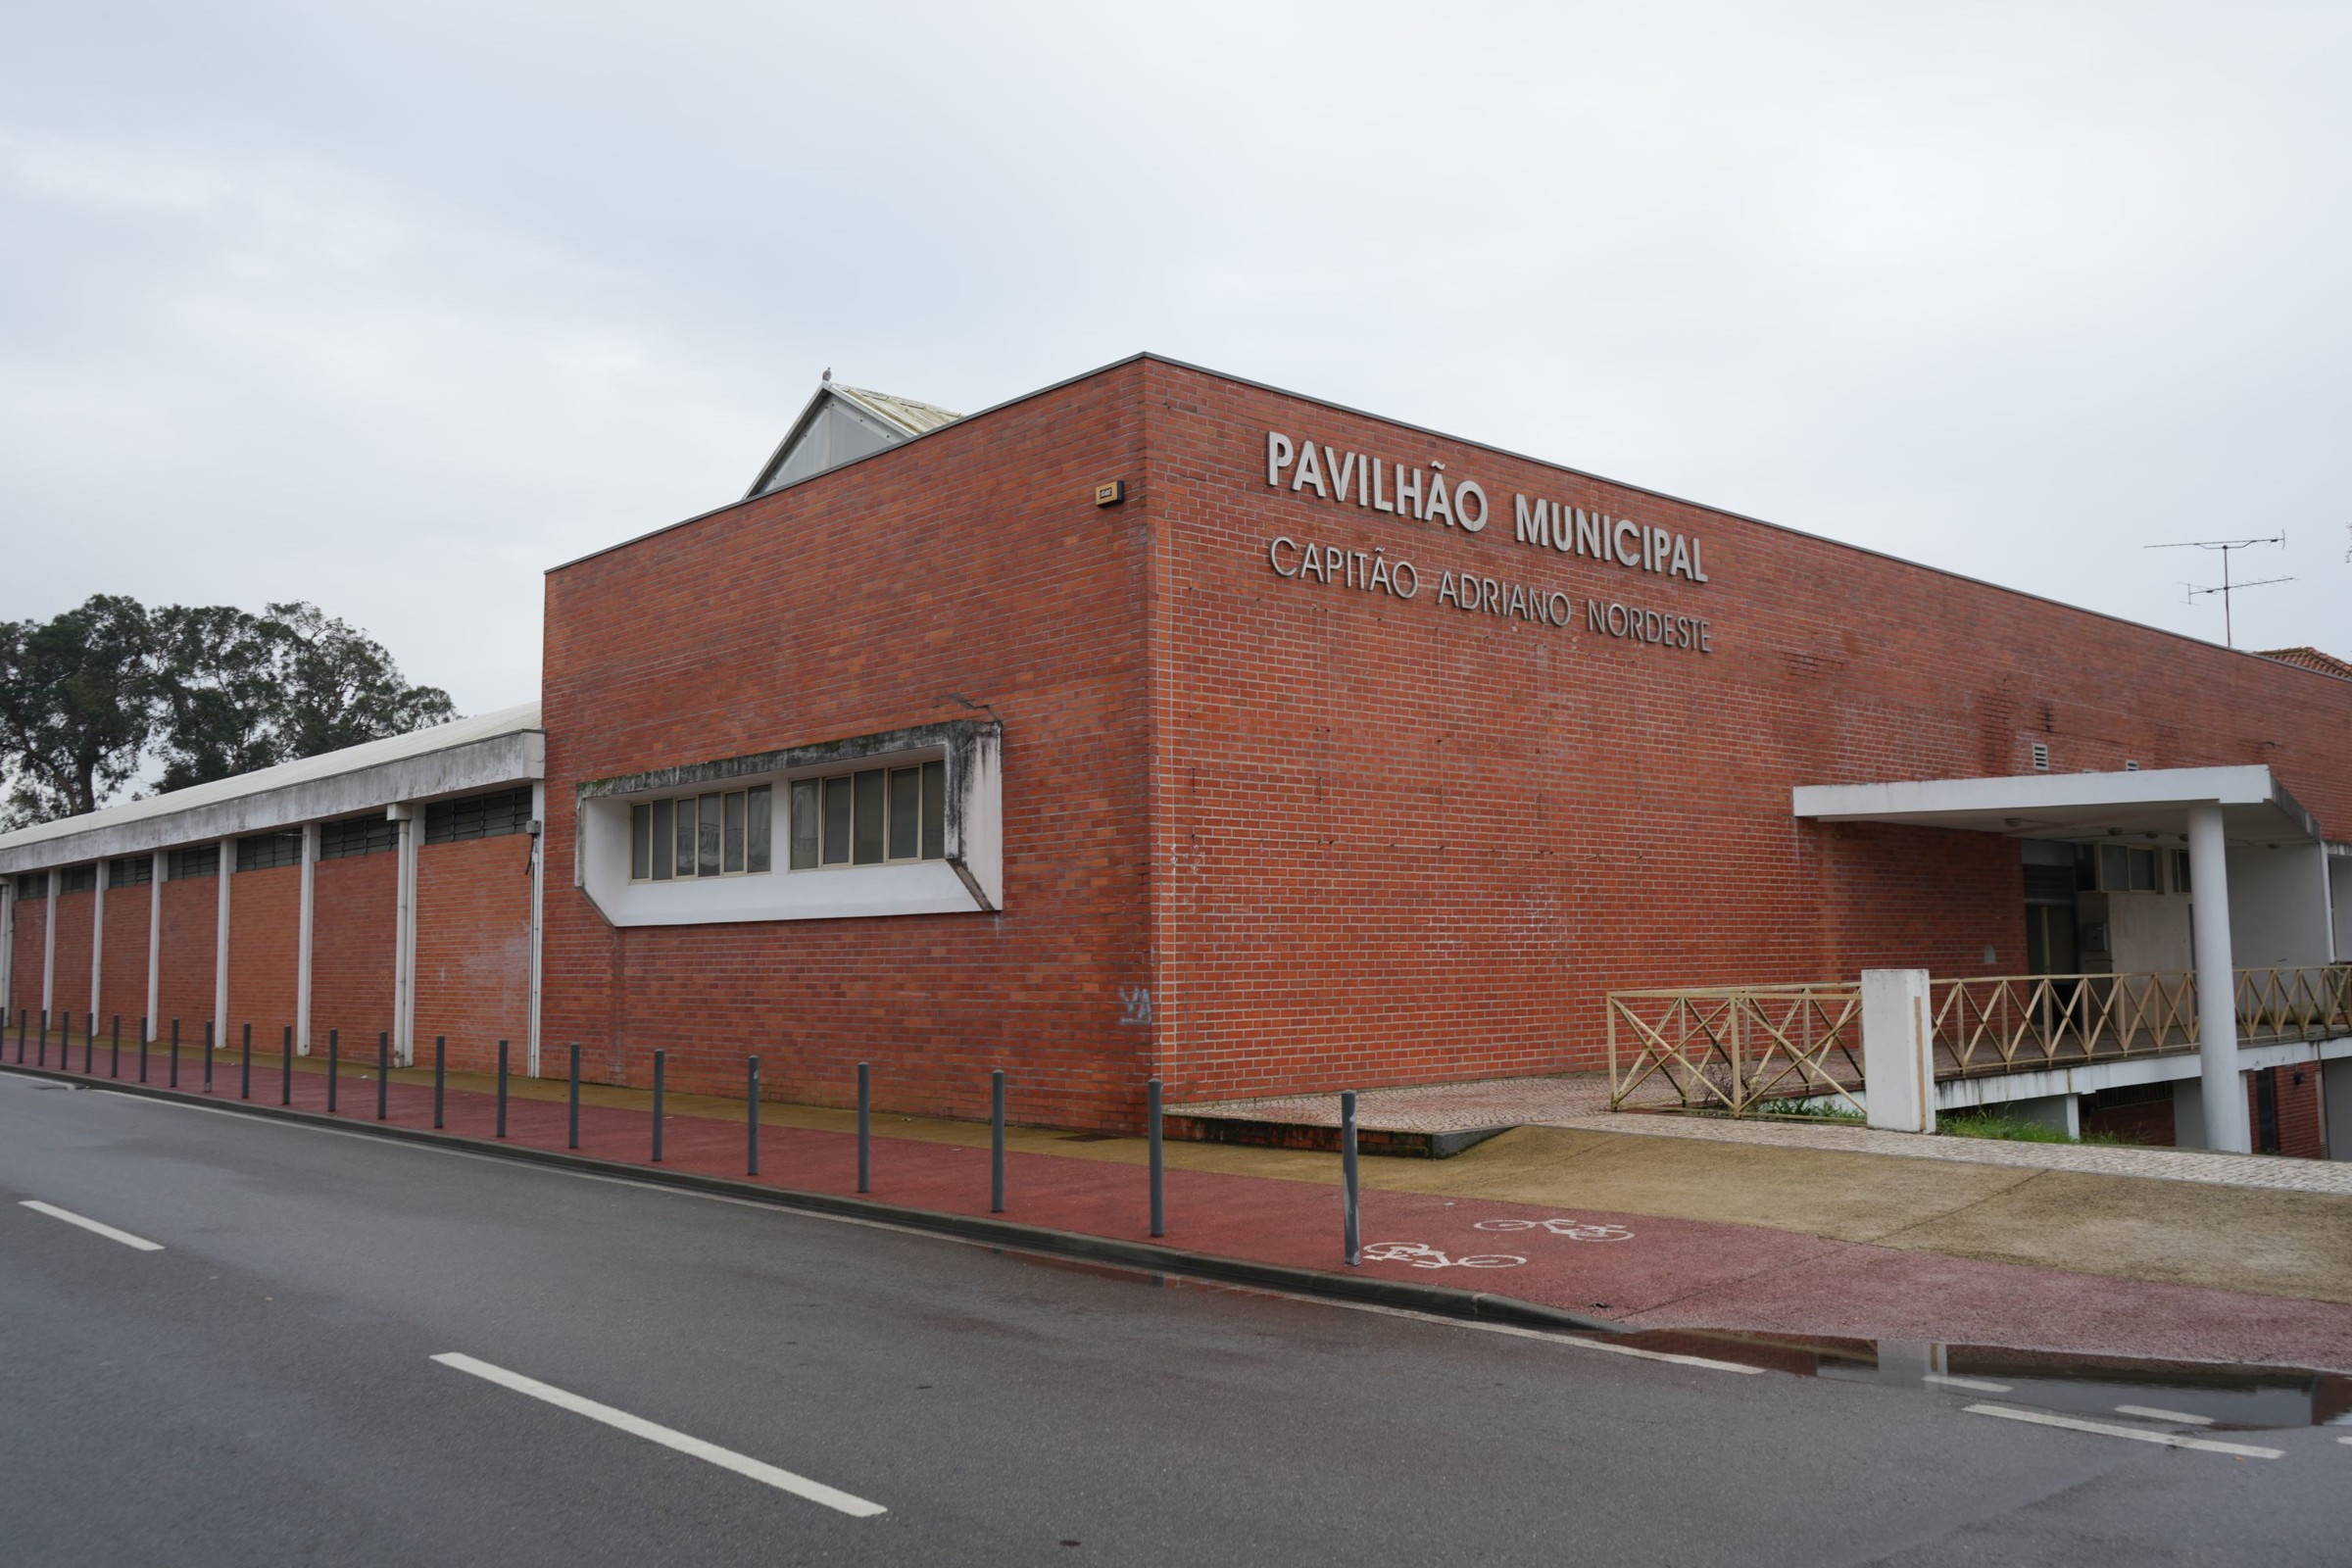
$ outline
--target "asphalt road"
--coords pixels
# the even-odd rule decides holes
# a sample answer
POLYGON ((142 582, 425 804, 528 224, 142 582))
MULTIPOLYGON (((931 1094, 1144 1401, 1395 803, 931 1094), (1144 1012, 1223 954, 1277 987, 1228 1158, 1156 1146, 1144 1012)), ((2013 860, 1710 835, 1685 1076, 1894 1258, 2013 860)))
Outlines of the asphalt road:
POLYGON ((1740 1373, 1625 1357, 1572 1343, 1241 1292, 1174 1286, 864 1225, 0 1074, 0 1563, 1259 1563, 1263 1562, 2339 1564, 2352 1560, 2352 1447, 2325 1429, 2214 1436, 2282 1450, 2275 1460, 2169 1447, 1971 1414, 1983 1395, 1740 1373), (29 1200, 113 1228, 154 1251, 25 1205, 29 1200))

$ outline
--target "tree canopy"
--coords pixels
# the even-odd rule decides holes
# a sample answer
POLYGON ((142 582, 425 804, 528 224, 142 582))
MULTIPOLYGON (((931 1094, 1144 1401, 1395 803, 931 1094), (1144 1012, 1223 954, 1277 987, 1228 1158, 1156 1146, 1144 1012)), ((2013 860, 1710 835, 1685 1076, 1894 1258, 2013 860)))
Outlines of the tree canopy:
POLYGON ((407 683, 388 651, 365 633, 304 602, 270 604, 258 615, 230 606, 146 608, 125 596, 98 595, 49 620, 0 621, 0 775, 7 787, 0 814, 13 827, 97 809, 154 765, 158 790, 173 790, 409 731, 457 716, 445 690, 407 683))

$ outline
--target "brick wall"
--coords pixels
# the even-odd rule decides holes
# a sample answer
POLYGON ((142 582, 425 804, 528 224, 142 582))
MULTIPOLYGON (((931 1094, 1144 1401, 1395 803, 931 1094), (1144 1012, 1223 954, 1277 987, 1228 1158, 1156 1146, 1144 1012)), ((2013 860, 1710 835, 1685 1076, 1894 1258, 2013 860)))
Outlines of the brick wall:
POLYGON ((69 1014, 74 1038, 80 1040, 92 998, 91 978, 92 931, 95 896, 91 891, 60 896, 56 917, 52 1021, 55 1028, 58 1012, 69 1014))
POLYGON ((128 886, 109 889, 105 901, 104 942, 102 948, 101 1031, 111 1028, 112 1017, 121 1016, 123 1040, 135 1041, 141 1016, 147 1011, 148 941, 151 919, 151 886, 128 886))
POLYGON ((324 1054, 328 1030, 340 1031, 340 1049, 346 1060, 373 1062, 378 1034, 392 1029, 399 858, 393 851, 318 861, 315 869, 312 1034, 314 1054, 324 1054))
POLYGON ((614 930, 561 873, 548 879, 545 1035, 552 1073, 576 1039, 589 1076, 644 1082, 657 1046, 680 1088, 737 1089, 745 1052, 758 1051, 775 1094, 839 1104, 853 1097, 856 1061, 873 1059, 880 1106, 968 1116, 985 1114, 990 1067, 1009 1070, 1014 1120, 1077 1125, 1132 1116, 1140 1098, 1149 1029, 1123 1024, 1120 989, 1152 987, 1145 900, 1151 874, 1146 809, 1146 514, 1139 504, 1098 511, 1095 484, 1141 477, 1141 368, 1129 366, 1039 396, 874 459, 551 572, 543 695, 548 731, 550 865, 569 871, 578 782, 987 713, 1004 724, 1005 912, 614 930))
POLYGON ((1155 523, 1154 824, 1160 1066, 1175 1095, 1218 1096, 1592 1067, 1603 1061, 1604 993, 1622 987, 1850 976, 1867 964, 1922 964, 1938 973, 2017 973, 2025 962, 2018 847, 1992 835, 1798 823, 1789 814, 1793 784, 2028 772, 2032 742, 2048 743, 2056 771, 2266 761, 2337 837, 2352 836, 2352 765, 2342 682, 1190 370, 1154 363, 1146 378, 1152 459, 1144 493, 1155 523), (1480 482, 1492 509, 1479 535, 1266 486, 1266 430, 1480 482), (1514 492, 1700 537, 1709 583, 1623 568, 1514 542, 1514 492), (1274 535, 1415 564, 1415 599, 1274 573, 1266 552, 1274 535), (1577 608, 1569 629, 1439 604, 1447 571, 1563 591, 1577 608), (1587 597, 1708 619, 1715 651, 1704 655, 1592 634, 1582 612, 1587 597))
POLYGON ((218 882, 213 876, 167 882, 162 891, 163 929, 160 958, 160 1013, 158 1038, 168 1039, 172 1019, 179 1020, 184 1046, 201 1046, 206 1024, 214 1012, 218 882))
POLYGON ((8 1030, 13 1041, 19 1009, 28 1012, 27 1031, 36 1026, 41 1003, 42 970, 48 904, 46 900, 15 901, 12 895, 14 922, 7 1014, 8 1030))
POLYGON ((252 1024, 256 1054, 279 1051, 284 1029, 295 1021, 299 970, 300 866, 290 865, 235 873, 230 892, 229 975, 227 1020, 232 1041, 247 1023, 252 1024))
POLYGON ((510 1039, 512 1071, 518 1076, 526 1070, 528 1037, 530 856, 533 842, 526 834, 510 835, 418 848, 416 1061, 429 1064, 433 1038, 446 1036, 450 1069, 487 1072, 495 1069, 497 1039, 510 1039))
POLYGON ((2246 1075, 2248 1123, 2256 1151, 2261 1151, 2259 1097, 2262 1080, 2267 1078, 2275 1089, 2278 1110, 2278 1142, 2276 1153, 2292 1157, 2327 1158, 2321 1107, 2321 1069, 2313 1064, 2297 1067, 2273 1068, 2246 1075))

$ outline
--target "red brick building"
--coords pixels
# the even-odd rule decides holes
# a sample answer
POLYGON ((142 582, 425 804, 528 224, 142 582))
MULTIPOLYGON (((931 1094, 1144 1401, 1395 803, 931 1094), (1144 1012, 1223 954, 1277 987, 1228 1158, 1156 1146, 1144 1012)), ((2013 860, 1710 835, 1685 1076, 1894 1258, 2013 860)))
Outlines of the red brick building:
MULTIPOLYGON (((744 500, 550 571, 542 710, 466 722, 498 759, 420 782, 351 755, 294 765, 378 777, 364 812, 411 814, 381 855, 323 856, 321 803, 292 795, 222 829, 152 801, 143 839, 106 813, 0 838, 11 885, 10 1005, 150 1013, 461 1043, 469 1062, 503 1033, 552 1074, 575 1042, 591 1078, 638 1082, 658 1047, 683 1088, 732 1089, 750 1050, 783 1098, 841 1102, 867 1059, 884 1106, 972 1116, 1004 1065, 1022 1120, 1130 1126, 1152 1074, 1178 1100, 1569 1071, 1601 1063, 1606 993, 1632 987, 1850 978, 1864 967, 1923 967, 1937 976, 2185 969, 2191 962, 2190 818, 2209 802, 2236 965, 2329 966, 2352 955, 2352 684, 2325 668, 2227 650, 1147 355, 965 417, 851 388, 823 388, 744 500), (270 832, 301 839, 287 858, 229 876, 226 958, 191 875, 110 899, 95 983, 84 894, 37 896, 36 879, 209 842, 231 854, 270 832), (440 841, 409 830, 437 807, 514 793, 500 833, 440 841), (1978 788, 1871 803, 1802 790, 1934 780, 1978 788)), ((2331 1094, 2315 1047, 2268 1115, 2317 1153, 2331 1094)))

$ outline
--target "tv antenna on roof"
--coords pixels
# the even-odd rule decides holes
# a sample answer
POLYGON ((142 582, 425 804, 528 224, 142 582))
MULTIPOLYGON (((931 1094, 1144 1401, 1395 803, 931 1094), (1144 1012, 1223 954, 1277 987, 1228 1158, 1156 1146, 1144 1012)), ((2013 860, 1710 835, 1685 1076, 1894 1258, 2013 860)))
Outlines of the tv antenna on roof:
POLYGON ((2192 603, 2198 596, 2221 594, 2225 612, 2225 645, 2233 648, 2233 625, 2231 615, 2230 596, 2234 590, 2293 581, 2292 575, 2232 584, 2230 573, 2230 557, 2232 552, 2260 545, 2284 545, 2286 536, 2282 530, 2278 536, 2215 541, 2194 541, 2142 547, 2148 549, 2194 548, 2220 552, 2222 556, 2222 582, 2217 585, 2184 584, 2187 602, 2192 603))

